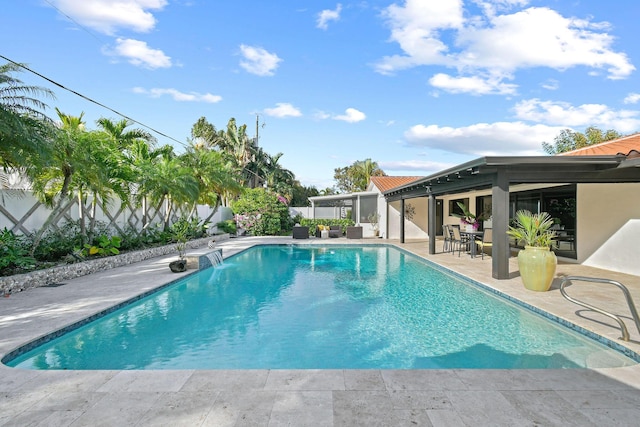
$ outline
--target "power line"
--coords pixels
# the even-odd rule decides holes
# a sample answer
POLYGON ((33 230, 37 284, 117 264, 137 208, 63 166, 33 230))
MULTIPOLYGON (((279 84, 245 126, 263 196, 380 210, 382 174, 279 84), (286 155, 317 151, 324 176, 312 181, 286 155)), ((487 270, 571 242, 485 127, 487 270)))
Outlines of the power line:
POLYGON ((23 64, 18 63, 0 54, 0 58, 1 58, 18 66, 51 83, 56 86, 101 107, 106 109, 130 121, 148 129, 157 134, 176 142, 185 147, 188 145, 166 134, 155 129, 116 110, 90 98, 74 90, 70 89, 59 83, 31 69, 23 64))
MULTIPOLYGON (((101 45, 109 42, 107 39, 101 38, 93 32, 88 28, 80 23, 58 7, 52 3, 48 0, 43 0, 59 13, 98 42, 101 45)), ((161 84, 149 73, 145 72, 136 66, 136 70, 142 74, 147 80, 151 80, 157 84, 161 84)))
POLYGON ((103 44, 104 40, 102 40, 97 36, 75 20, 48 0, 43 0, 50 6, 70 21, 72 22, 80 28, 98 41, 99 42, 103 44))
MULTIPOLYGON (((68 88, 61 84, 31 69, 23 64, 18 63, 0 54, 0 58, 12 63, 57 86, 67 91, 88 101, 106 109, 130 121, 146 128, 164 137, 176 142, 184 147, 188 145, 155 129, 116 110, 90 98, 78 92, 68 88)), ((252 171, 245 165, 242 169, 265 181, 267 179, 252 171)))

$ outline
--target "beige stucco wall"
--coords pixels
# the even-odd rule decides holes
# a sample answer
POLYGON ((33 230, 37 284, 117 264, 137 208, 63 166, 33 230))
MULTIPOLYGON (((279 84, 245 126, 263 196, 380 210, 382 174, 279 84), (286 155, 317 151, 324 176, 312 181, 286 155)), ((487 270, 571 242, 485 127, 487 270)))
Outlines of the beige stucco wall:
POLYGON ((577 186, 577 242, 578 261, 585 265, 617 271, 640 276, 640 183, 628 183, 626 184, 581 184, 577 186))
MULTIPOLYGON (((415 209, 415 213, 412 221, 405 221, 405 239, 424 239, 428 238, 427 228, 428 226, 428 198, 424 197, 405 200, 405 206, 411 204, 415 209)), ((389 203, 388 230, 388 238, 393 239, 400 239, 400 208, 401 204, 399 200, 389 203)))

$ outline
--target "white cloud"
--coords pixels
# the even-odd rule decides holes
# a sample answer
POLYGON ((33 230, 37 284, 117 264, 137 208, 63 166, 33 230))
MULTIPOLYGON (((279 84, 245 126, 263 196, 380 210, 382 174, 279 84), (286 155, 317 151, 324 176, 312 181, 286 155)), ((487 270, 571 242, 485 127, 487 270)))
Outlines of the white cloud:
POLYGON ((342 4, 337 4, 336 9, 332 10, 326 9, 321 11, 318 15, 317 23, 316 27, 325 30, 328 28, 328 21, 337 21, 340 19, 340 15, 342 8, 342 4))
POLYGON ((85 0, 81 1, 75 0, 51 0, 52 4, 63 13, 75 20, 79 24, 112 36, 118 28, 139 32, 147 32, 153 29, 156 23, 155 18, 150 11, 160 11, 168 4, 167 0, 85 0))
POLYGON ((548 79, 548 80, 542 83, 541 86, 543 88, 549 90, 557 90, 559 87, 559 83, 557 80, 553 79, 548 79))
POLYGON ((336 115, 332 117, 335 120, 345 121, 350 123, 354 123, 362 121, 366 119, 366 115, 362 112, 356 109, 352 108, 348 108, 345 110, 345 114, 341 115, 336 115))
POLYGON ((603 104, 583 104, 575 107, 569 103, 554 101, 542 101, 538 99, 532 99, 519 102, 514 108, 516 115, 519 119, 568 127, 581 127, 594 126, 607 129, 614 129, 623 133, 634 132, 640 129, 639 111, 627 110, 614 110, 603 104))
POLYGON ((406 0, 403 7, 393 3, 383 13, 391 29, 391 40, 399 44, 405 55, 396 55, 384 58, 376 66, 377 71, 383 74, 390 74, 398 70, 420 65, 455 63, 447 59, 448 46, 439 39, 439 31, 461 29, 464 23, 462 0, 444 1, 416 0, 406 0))
POLYGON ((626 104, 635 104, 639 102, 640 100, 640 93, 631 93, 626 97, 625 97, 623 102, 626 104))
POLYGON ((624 134, 637 131, 640 127, 640 111, 624 110, 614 110, 603 104, 586 104, 575 106, 568 103, 535 99, 518 102, 513 109, 518 121, 508 122, 478 123, 461 127, 452 127, 418 124, 408 129, 404 134, 406 142, 412 146, 441 150, 453 153, 477 156, 532 155, 543 155, 542 142, 551 142, 564 129, 580 130, 592 125, 604 129, 614 129, 624 134))
POLYGON ((250 46, 242 44, 240 47, 241 53, 244 59, 240 63, 241 67, 245 69, 249 73, 261 76, 272 76, 280 61, 283 61, 275 54, 269 52, 262 48, 250 46))
POLYGON ((266 108, 264 111, 265 114, 269 116, 281 118, 292 117, 298 117, 302 116, 301 111, 290 103, 276 103, 276 107, 272 108, 266 108))
POLYGON ((613 36, 601 31, 608 28, 601 24, 573 18, 565 18, 555 11, 547 8, 529 8, 510 15, 499 15, 491 20, 491 26, 481 27, 468 27, 458 35, 458 43, 465 47, 464 54, 460 56, 461 65, 486 68, 501 71, 511 72, 517 69, 542 66, 562 70, 576 66, 584 66, 596 69, 607 68, 609 79, 625 78, 635 69, 625 54, 612 51, 613 36))
POLYGON ((160 50, 149 48, 146 42, 130 39, 117 38, 116 45, 112 50, 103 48, 103 52, 112 56, 120 56, 126 58, 131 64, 151 69, 162 68, 168 68, 172 66, 171 58, 165 54, 160 50))
POLYGON ((331 115, 328 113, 323 111, 317 110, 319 111, 315 111, 313 115, 314 119, 319 120, 323 120, 331 118, 331 115))
MULTIPOLYGON (((406 0, 401 5, 393 4, 385 9, 383 14, 391 30, 390 39, 400 47, 402 54, 384 57, 376 65, 376 70, 383 74, 390 74, 406 68, 428 65, 438 65, 457 69, 461 79, 475 75, 488 76, 495 80, 494 86, 498 85, 500 80, 512 77, 516 70, 527 68, 544 67, 560 70, 581 66, 589 68, 588 73, 606 72, 609 79, 627 78, 635 69, 627 54, 613 50, 614 37, 608 33, 611 25, 586 19, 568 18, 549 8, 541 7, 531 7, 512 12, 504 10, 524 7, 527 1, 509 0, 488 1, 468 0, 480 5, 481 14, 469 15, 470 8, 463 9, 463 0, 437 2, 429 0, 406 0)), ((464 85, 452 85, 453 89, 460 91, 464 89, 464 85)), ((471 85, 471 92, 475 91, 475 86, 471 85)))
POLYGON ((148 90, 140 87, 132 88, 134 93, 147 95, 153 98, 158 98, 164 95, 170 95, 175 101, 184 102, 195 102, 216 103, 222 100, 221 96, 210 94, 211 93, 202 94, 195 92, 184 93, 172 88, 153 88, 148 90))
POLYGON ((434 125, 415 125, 405 132, 405 138, 410 145, 431 148, 459 154, 467 154, 477 156, 532 155, 543 155, 542 142, 553 140, 565 127, 556 127, 539 124, 531 125, 521 122, 496 122, 494 123, 480 123, 457 128, 434 125))
POLYGON ((517 85, 504 83, 495 78, 484 78, 480 76, 462 77, 455 77, 442 73, 438 73, 431 78, 429 82, 432 86, 445 91, 453 93, 468 93, 474 95, 485 95, 489 94, 512 95, 516 93, 517 85))

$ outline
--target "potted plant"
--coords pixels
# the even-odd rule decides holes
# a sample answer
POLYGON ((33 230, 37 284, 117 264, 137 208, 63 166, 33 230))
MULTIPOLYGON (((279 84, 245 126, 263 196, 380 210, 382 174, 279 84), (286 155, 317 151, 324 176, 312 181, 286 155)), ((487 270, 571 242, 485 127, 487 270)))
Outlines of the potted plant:
POLYGON ((518 264, 522 280, 526 288, 535 291, 547 291, 550 287, 556 270, 557 260, 555 253, 549 249, 556 237, 556 233, 552 229, 554 222, 548 212, 543 212, 535 214, 526 210, 521 210, 516 213, 514 225, 509 227, 507 234, 524 244, 524 249, 518 253, 518 264))
POLYGON ((476 216, 475 214, 471 213, 465 204, 461 202, 457 202, 457 204, 461 210, 462 214, 453 213, 452 215, 456 217, 460 218, 461 225, 464 226, 466 231, 470 232, 477 231, 479 227, 481 221, 485 220, 487 215, 483 214, 476 216))
POLYGON ((186 249, 187 240, 187 236, 189 225, 187 221, 180 220, 173 224, 172 229, 174 233, 174 238, 176 242, 176 249, 178 253, 179 259, 174 261, 170 262, 169 267, 172 272, 183 272, 187 270, 186 249))

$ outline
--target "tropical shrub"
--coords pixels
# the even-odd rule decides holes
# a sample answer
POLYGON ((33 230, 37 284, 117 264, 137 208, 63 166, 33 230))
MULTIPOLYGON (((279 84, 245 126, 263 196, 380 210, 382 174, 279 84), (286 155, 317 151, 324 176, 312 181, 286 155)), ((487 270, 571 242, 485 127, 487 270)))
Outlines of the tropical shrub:
POLYGON ((79 224, 78 222, 69 221, 57 229, 51 229, 44 234, 33 255, 36 260, 43 262, 55 262, 60 260, 69 254, 74 253, 77 248, 82 248, 84 244, 79 224))
POLYGON ((36 260, 29 256, 28 244, 21 236, 17 236, 5 227, 0 233, 0 275, 9 275, 13 274, 17 271, 24 270, 29 270, 35 268, 36 260))
POLYGON ((236 223, 234 220, 226 220, 220 222, 216 224, 217 228, 224 233, 235 234, 236 234, 237 230, 236 223))
POLYGON ((256 236, 267 235, 280 235, 291 230, 293 225, 293 221, 289 213, 289 210, 285 199, 262 188, 253 188, 245 191, 241 197, 231 205, 235 216, 236 221, 239 227, 244 229, 249 233, 256 236))
POLYGON ((82 252, 84 256, 102 256, 116 255, 120 253, 119 249, 122 239, 118 236, 113 236, 101 235, 95 239, 93 244, 85 244, 83 252, 82 252))
POLYGON ((552 218, 547 212, 533 213, 527 210, 518 210, 515 216, 515 225, 509 227, 507 234, 518 242, 522 242, 525 246, 544 247, 549 247, 556 238, 556 232, 550 229, 554 223, 552 218))
POLYGON ((342 234, 346 234, 346 227, 355 225, 355 222, 351 219, 312 219, 304 218, 299 221, 300 225, 309 227, 309 232, 313 236, 318 225, 329 226, 341 226, 342 234))
POLYGON ((205 222, 201 222, 199 218, 196 217, 189 219, 185 217, 181 217, 169 227, 169 233, 171 237, 170 241, 174 242, 184 238, 187 240, 200 238, 206 235, 206 233, 208 226, 205 222))

